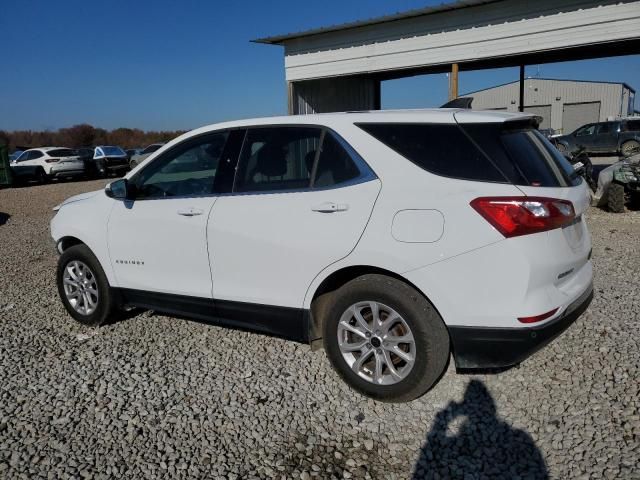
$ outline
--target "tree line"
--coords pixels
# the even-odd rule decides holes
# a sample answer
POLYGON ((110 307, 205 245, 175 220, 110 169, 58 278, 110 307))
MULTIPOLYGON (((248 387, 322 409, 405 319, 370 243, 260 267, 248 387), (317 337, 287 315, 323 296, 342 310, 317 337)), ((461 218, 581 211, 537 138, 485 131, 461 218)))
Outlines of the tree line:
POLYGON ((32 148, 48 146, 55 146, 75 148, 84 147, 90 147, 98 145, 116 145, 125 149, 132 148, 142 148, 152 143, 166 142, 186 132, 181 130, 173 131, 145 131, 133 128, 119 128, 112 130, 107 130, 87 124, 80 124, 67 128, 62 128, 55 131, 45 130, 47 131, 20 130, 5 132, 0 130, 0 140, 9 145, 10 151, 26 147, 32 148))

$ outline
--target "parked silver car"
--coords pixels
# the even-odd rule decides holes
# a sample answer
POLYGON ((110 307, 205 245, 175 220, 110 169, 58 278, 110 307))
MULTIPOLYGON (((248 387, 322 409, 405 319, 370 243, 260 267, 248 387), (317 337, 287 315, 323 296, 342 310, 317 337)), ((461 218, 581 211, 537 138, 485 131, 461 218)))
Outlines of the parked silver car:
POLYGON ((139 164, 147 158, 151 154, 160 149, 165 143, 156 143, 150 145, 145 148, 138 154, 132 156, 129 164, 131 169, 135 168, 139 164))

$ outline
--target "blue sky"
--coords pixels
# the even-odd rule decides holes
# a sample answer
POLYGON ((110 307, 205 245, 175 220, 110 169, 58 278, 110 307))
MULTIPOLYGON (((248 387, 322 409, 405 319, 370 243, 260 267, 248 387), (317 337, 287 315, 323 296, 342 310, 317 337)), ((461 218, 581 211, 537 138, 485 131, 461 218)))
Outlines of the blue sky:
MULTIPOLYGON (((0 129, 54 129, 84 122, 108 129, 124 126, 146 129, 188 129, 222 120, 287 113, 282 48, 248 43, 254 38, 372 17, 443 2, 424 0, 324 0, 320 3, 295 0, 199 1, 193 0, 111 1, 61 0, 3 0, 0 9, 0 49, 3 58, 0 79, 0 129)), ((597 60, 539 66, 539 74, 544 77, 627 82, 640 89, 640 55, 597 60)), ((385 82, 382 87, 382 108, 397 108, 438 106, 446 100, 447 80, 445 75, 432 75, 385 82)), ((460 79, 461 93, 517 79, 517 68, 462 73, 460 79)), ((527 75, 537 75, 538 66, 527 68, 527 75)))

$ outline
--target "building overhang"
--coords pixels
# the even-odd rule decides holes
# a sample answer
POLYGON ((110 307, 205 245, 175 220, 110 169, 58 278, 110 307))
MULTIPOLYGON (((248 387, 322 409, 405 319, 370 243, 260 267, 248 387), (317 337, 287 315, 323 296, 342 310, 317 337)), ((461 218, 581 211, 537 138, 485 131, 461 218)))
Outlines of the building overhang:
POLYGON ((365 21, 255 40, 257 42, 281 45, 285 47, 285 68, 287 81, 296 81, 345 76, 370 76, 382 80, 426 73, 449 72, 451 63, 458 63, 461 71, 573 60, 640 53, 640 0, 613 1, 571 0, 563 2, 544 0, 533 2, 525 0, 468 0, 365 21))

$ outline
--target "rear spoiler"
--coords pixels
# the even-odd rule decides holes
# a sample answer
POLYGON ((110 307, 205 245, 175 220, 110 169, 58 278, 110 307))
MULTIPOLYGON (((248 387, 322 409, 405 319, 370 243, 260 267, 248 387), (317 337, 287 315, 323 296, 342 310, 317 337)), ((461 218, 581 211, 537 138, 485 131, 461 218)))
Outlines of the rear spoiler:
POLYGON ((449 101, 441 106, 440 108, 451 108, 466 109, 470 109, 473 101, 473 97, 460 97, 449 101))

